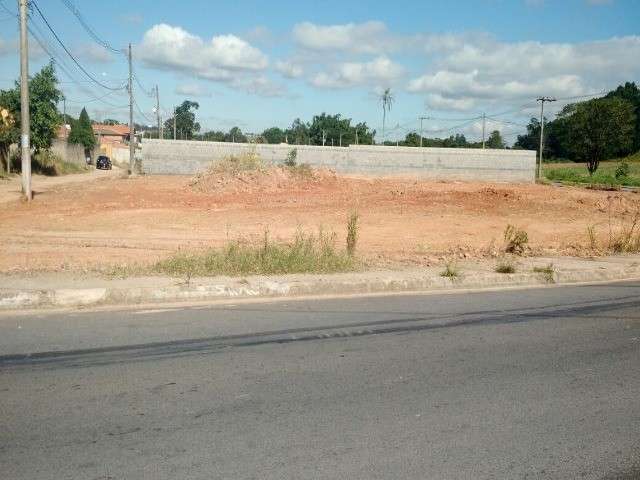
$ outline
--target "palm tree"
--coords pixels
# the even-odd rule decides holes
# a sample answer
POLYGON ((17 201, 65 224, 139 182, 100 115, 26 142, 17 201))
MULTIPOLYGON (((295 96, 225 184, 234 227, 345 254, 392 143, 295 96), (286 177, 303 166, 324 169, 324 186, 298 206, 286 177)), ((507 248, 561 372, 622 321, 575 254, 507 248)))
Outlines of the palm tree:
POLYGON ((382 142, 384 145, 385 136, 386 113, 391 110, 394 99, 390 88, 386 88, 380 97, 380 100, 382 104, 383 110, 383 114, 382 137, 382 142))

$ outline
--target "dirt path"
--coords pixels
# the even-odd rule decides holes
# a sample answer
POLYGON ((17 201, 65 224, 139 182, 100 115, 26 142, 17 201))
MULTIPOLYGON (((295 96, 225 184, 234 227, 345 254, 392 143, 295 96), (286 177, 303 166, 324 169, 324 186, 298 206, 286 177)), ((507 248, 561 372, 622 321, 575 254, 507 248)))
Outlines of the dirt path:
POLYGON ((33 181, 38 194, 30 205, 18 202, 16 190, 0 212, 0 271, 65 270, 90 269, 105 265, 148 264, 177 250, 218 246, 237 238, 259 240, 267 230, 272 238, 289 240, 300 230, 335 232, 338 244, 343 246, 347 217, 356 209, 360 215, 358 254, 377 265, 428 265, 446 258, 477 258, 497 253, 502 248, 504 228, 510 223, 527 230, 534 254, 583 254, 589 245, 588 227, 594 226, 601 243, 607 238, 610 212, 618 226, 620 219, 630 219, 640 199, 640 195, 546 186, 451 182, 430 182, 405 179, 372 179, 329 176, 318 182, 284 183, 276 177, 270 185, 220 184, 213 182, 205 192, 194 188, 189 177, 161 176, 121 179, 115 171, 33 181))
MULTIPOLYGON (((116 177, 122 174, 122 170, 114 166, 114 169, 109 171, 92 169, 86 173, 74 174, 52 177, 40 175, 33 175, 32 180, 32 188, 36 197, 40 194, 53 190, 61 186, 95 181, 102 178, 111 178, 116 177)), ((0 203, 12 202, 20 199, 21 195, 21 177, 18 175, 14 175, 8 180, 0 179, 0 203)))

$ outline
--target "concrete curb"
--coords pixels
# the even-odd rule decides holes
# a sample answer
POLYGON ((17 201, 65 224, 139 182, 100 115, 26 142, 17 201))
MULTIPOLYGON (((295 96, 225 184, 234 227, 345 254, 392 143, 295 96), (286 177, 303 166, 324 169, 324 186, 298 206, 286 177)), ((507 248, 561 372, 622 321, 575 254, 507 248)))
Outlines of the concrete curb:
POLYGON ((116 287, 68 289, 25 290, 0 289, 0 310, 79 307, 113 305, 128 305, 229 299, 272 298, 331 295, 442 291, 536 286, 640 279, 640 265, 635 264, 576 270, 555 271, 552 282, 541 273, 526 273, 504 274, 481 272, 462 273, 460 277, 452 280, 433 273, 409 272, 380 272, 373 275, 352 275, 347 277, 338 275, 313 276, 302 279, 282 277, 276 280, 263 277, 252 277, 248 279, 208 279, 186 285, 180 284, 156 287, 116 287))

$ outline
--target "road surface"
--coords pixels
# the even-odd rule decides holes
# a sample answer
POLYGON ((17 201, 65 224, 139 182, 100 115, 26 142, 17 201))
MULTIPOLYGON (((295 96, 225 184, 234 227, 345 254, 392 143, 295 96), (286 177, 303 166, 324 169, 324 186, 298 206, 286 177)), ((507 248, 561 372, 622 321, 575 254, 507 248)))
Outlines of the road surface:
POLYGON ((0 316, 0 479, 396 479, 640 479, 640 281, 604 285, 445 295, 397 296, 115 311, 0 316))

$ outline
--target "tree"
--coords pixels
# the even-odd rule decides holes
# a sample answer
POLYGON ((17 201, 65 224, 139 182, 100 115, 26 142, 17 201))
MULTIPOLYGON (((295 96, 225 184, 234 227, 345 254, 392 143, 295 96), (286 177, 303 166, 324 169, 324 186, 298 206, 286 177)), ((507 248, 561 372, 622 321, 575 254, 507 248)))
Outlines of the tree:
POLYGON ((499 130, 494 130, 490 135, 486 143, 486 147, 493 149, 503 149, 506 147, 499 130))
POLYGON ((19 98, 14 98, 17 92, 14 90, 9 90, 5 91, 0 91, 0 172, 5 171, 9 171, 9 151, 10 145, 17 142, 19 138, 19 128, 17 127, 16 112, 16 104, 19 104, 19 98))
POLYGON ((29 105, 30 111, 30 119, 31 143, 36 152, 50 148, 60 123, 60 116, 57 109, 57 105, 60 100, 62 94, 57 87, 57 80, 53 63, 49 63, 29 81, 30 99, 29 105))
POLYGON ((226 136, 225 132, 219 131, 209 131, 202 134, 193 136, 196 140, 207 141, 224 142, 226 136))
MULTIPOLYGON (((50 147, 61 121, 57 108, 57 104, 61 98, 61 93, 57 87, 57 80, 53 64, 49 63, 31 78, 29 82, 30 100, 30 142, 36 152, 50 147)), ((11 125, 5 125, 0 133, 0 159, 4 158, 6 164, 8 160, 8 149, 10 144, 18 142, 20 129, 20 85, 17 81, 13 89, 0 91, 0 106, 5 110, 12 120, 11 125)))
POLYGON ((105 125, 112 125, 110 126, 116 125, 120 125, 120 123, 118 120, 112 119, 106 119, 101 122, 101 123, 105 125))
POLYGON ((633 134, 636 120, 633 105, 627 100, 617 97, 595 99, 575 104, 561 112, 559 118, 567 120, 568 128, 569 149, 575 159, 587 162, 590 175, 597 171, 600 161, 624 154, 629 151, 633 143, 633 134))
MULTIPOLYGON (((199 108, 199 103, 186 100, 179 106, 175 110, 176 129, 178 138, 192 139, 196 133, 200 131, 200 124, 195 121, 195 112, 191 111, 199 108)), ((172 132, 168 135, 171 137, 174 129, 174 118, 172 115, 164 124, 166 132, 172 132)))
POLYGON ((72 144, 79 144, 84 146, 85 156, 89 156, 91 150, 95 147, 96 141, 90 119, 85 108, 83 108, 77 121, 72 122, 71 126, 71 130, 67 141, 72 144))
POLYGON ((277 127, 272 127, 263 131, 262 136, 266 143, 273 144, 277 144, 285 142, 286 137, 286 133, 281 129, 277 127))
POLYGON ((284 132, 287 137, 290 143, 297 144, 305 144, 309 142, 309 125, 303 122, 300 118, 296 118, 292 123, 291 127, 284 132))
POLYGON ((225 142, 243 143, 247 143, 247 138, 239 127, 233 126, 225 136, 225 142))
POLYGON ((606 98, 611 98, 616 97, 629 101, 633 107, 636 119, 635 121, 634 136, 632 147, 632 151, 636 151, 640 150, 640 89, 635 82, 627 82, 623 85, 619 86, 613 91, 607 94, 606 98))
POLYGON ((385 132, 386 116, 387 112, 391 110, 394 100, 392 93, 390 88, 386 88, 380 97, 381 105, 382 103, 383 113, 382 138, 383 144, 385 140, 385 132))

